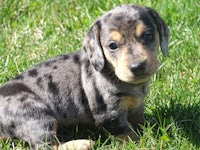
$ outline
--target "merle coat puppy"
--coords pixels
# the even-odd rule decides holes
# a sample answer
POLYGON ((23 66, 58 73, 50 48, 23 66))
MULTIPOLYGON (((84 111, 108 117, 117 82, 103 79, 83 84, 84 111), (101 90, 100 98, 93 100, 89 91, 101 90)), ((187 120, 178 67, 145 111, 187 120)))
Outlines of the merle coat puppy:
MULTIPOLYGON (((136 141, 138 137, 134 132, 144 120, 144 99, 148 92, 149 88, 150 78, 157 70, 159 65, 157 57, 157 50, 160 45, 163 55, 167 55, 169 31, 165 23, 155 11, 149 8, 133 5, 121 5, 106 13, 93 24, 86 36, 83 43, 83 50, 73 53, 59 56, 43 62, 31 68, 8 82, 0 88, 0 136, 4 138, 20 138, 35 146, 40 146, 53 140, 60 125, 71 126, 69 125, 84 124, 91 125, 103 128, 120 139, 126 139, 129 137, 136 141)), ((79 145, 79 142, 74 145, 79 145)))

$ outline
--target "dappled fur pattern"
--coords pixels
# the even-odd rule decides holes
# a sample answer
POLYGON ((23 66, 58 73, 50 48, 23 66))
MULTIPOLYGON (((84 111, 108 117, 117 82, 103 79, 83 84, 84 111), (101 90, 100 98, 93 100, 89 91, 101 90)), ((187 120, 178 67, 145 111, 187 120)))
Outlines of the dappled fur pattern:
POLYGON ((144 99, 148 92, 149 88, 150 78, 157 71, 159 64, 157 58, 157 50, 160 44, 163 55, 167 55, 168 36, 169 32, 165 23, 154 10, 136 5, 121 5, 108 12, 101 17, 93 24, 85 38, 83 44, 83 50, 73 53, 59 56, 43 62, 26 71, 8 82, 0 88, 0 136, 7 138, 20 138, 26 141, 32 145, 41 145, 45 142, 50 143, 56 134, 58 128, 62 125, 67 127, 71 125, 84 124, 91 125, 103 128, 120 139, 127 139, 128 136, 134 140, 138 138, 133 129, 137 130, 139 126, 144 120, 144 99))

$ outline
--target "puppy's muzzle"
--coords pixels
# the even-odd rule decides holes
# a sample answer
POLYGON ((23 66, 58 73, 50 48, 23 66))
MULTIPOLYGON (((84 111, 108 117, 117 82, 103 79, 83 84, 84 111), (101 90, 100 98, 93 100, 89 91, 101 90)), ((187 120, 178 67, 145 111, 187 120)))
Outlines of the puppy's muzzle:
POLYGON ((142 61, 140 62, 136 62, 131 64, 130 69, 132 73, 136 76, 140 76, 144 74, 146 69, 147 64, 146 61, 142 61))

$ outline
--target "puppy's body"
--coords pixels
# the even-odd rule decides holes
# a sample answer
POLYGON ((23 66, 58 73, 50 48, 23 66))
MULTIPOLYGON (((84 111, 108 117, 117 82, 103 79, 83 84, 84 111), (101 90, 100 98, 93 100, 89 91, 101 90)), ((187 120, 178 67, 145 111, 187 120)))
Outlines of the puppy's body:
POLYGON ((28 141, 32 143, 39 143, 43 141, 45 136, 40 134, 40 133, 45 135, 47 131, 51 132, 48 134, 55 134, 56 128, 58 122, 68 125, 72 124, 76 122, 87 121, 89 117, 85 111, 89 111, 87 106, 86 99, 84 103, 84 91, 81 86, 81 78, 80 73, 81 69, 80 62, 80 57, 79 53, 76 54, 60 56, 40 64, 27 71, 13 80, 10 81, 0 89, 0 100, 3 105, 0 109, 0 118, 1 126, 0 130, 1 135, 8 137, 12 137, 23 138, 28 141))
POLYGON ((81 57, 85 57, 82 51, 77 53, 60 56, 40 64, 34 67, 10 81, 5 85, 0 88, 0 100, 3 107, 0 107, 0 119, 1 125, 0 132, 3 137, 13 137, 22 138, 33 143, 43 142, 45 136, 37 133, 46 134, 52 130, 52 134, 56 134, 56 125, 61 124, 67 126, 75 124, 88 124, 102 126, 106 128, 113 128, 112 130, 113 134, 123 133, 122 128, 126 127, 126 118, 124 112, 118 107, 121 97, 130 95, 134 95, 135 97, 144 98, 147 92, 146 83, 138 86, 121 82, 114 77, 110 78, 109 75, 105 71, 105 76, 95 71, 86 56, 83 60, 81 57), (44 131, 40 131, 42 126, 46 126, 44 131), (35 136, 36 141, 32 141, 33 136, 35 136))
POLYGON ((133 5, 123 5, 112 10, 99 19, 91 28, 84 41, 84 50, 72 54, 59 56, 44 62, 26 71, 0 88, 0 100, 1 104, 0 111, 0 136, 21 138, 34 145, 39 145, 46 141, 49 142, 55 134, 60 124, 67 126, 78 124, 82 124, 95 125, 107 129, 110 133, 123 139, 129 136, 134 140, 138 137, 130 130, 138 128, 139 123, 143 123, 143 100, 147 94, 150 78, 156 71, 158 67, 157 50, 160 43, 163 53, 167 54, 168 29, 160 17, 153 10, 133 5))

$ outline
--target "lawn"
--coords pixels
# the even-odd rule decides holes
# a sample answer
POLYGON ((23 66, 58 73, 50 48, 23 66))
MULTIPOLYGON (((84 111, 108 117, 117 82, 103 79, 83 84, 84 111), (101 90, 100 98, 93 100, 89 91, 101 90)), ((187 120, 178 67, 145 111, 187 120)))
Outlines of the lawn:
MULTIPOLYGON (((170 32, 169 57, 165 58, 159 52, 160 66, 159 71, 152 79, 151 90, 145 102, 146 107, 145 112, 146 123, 143 127, 144 133, 141 137, 139 143, 127 142, 122 144, 118 142, 112 137, 102 142, 102 140, 97 140, 96 145, 97 149, 121 150, 122 149, 128 150, 133 149, 154 149, 187 150, 200 149, 200 1, 196 0, 135 0, 134 3, 154 8, 164 19, 169 26, 170 32)), ((84 37, 90 26, 96 18, 108 10, 122 3, 131 3, 134 1, 128 0, 92 0, 94 1, 75 0, 0 0, 0 84, 4 83, 30 67, 48 58, 65 53, 77 50, 82 48, 82 42, 84 37)), ((24 149, 28 149, 24 146, 24 142, 20 140, 14 141, 8 140, 0 143, 0 149, 6 150, 19 148, 24 149)))

